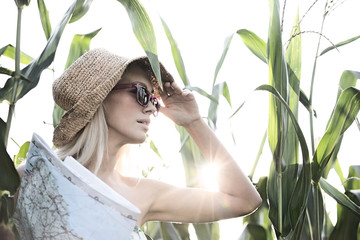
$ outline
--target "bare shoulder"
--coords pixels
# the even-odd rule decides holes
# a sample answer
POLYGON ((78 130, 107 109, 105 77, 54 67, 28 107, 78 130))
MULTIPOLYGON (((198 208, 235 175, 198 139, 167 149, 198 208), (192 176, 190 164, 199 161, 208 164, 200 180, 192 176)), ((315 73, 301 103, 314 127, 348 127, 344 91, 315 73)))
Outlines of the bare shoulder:
POLYGON ((25 168, 26 162, 24 162, 20 164, 16 169, 20 177, 21 179, 25 168))

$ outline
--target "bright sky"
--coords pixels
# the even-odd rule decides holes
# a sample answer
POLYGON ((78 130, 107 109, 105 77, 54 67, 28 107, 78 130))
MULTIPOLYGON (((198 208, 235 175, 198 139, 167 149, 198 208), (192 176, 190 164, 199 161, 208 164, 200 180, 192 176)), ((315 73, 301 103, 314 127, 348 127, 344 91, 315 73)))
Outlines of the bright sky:
MULTIPOLYGON (((143 2, 153 22, 157 36, 159 58, 175 78, 178 83, 182 84, 171 57, 171 50, 158 18, 159 15, 166 21, 180 49, 191 85, 200 87, 210 93, 216 64, 221 55, 225 38, 236 31, 243 28, 253 31, 266 42, 269 13, 268 1, 225 0, 219 1, 195 0, 144 0, 143 2)), ((86 34, 99 28, 103 28, 92 41, 91 48, 104 47, 118 54, 130 57, 145 54, 132 33, 131 25, 126 12, 120 3, 114 0, 94 1, 89 13, 82 20, 66 26, 54 63, 55 72, 44 71, 38 86, 17 103, 15 116, 10 135, 19 145, 31 139, 32 132, 38 132, 50 145, 52 136, 52 112, 53 102, 51 94, 51 85, 54 78, 60 75, 65 65, 70 43, 74 34, 86 34)), ((253 89, 262 84, 268 83, 268 68, 247 49, 238 36, 235 35, 222 69, 219 74, 217 82, 227 81, 231 93, 233 108, 229 107, 224 99, 221 99, 217 133, 236 158, 247 175, 250 171, 267 124, 268 95, 263 92, 253 94, 253 89), (228 118, 246 98, 248 102, 239 113, 229 122, 228 118), (236 145, 233 144, 231 132, 235 135, 236 145)), ((315 121, 315 134, 319 139, 325 130, 325 126, 335 103, 338 83, 343 70, 359 70, 360 40, 336 51, 332 51, 319 59, 315 83, 313 104, 319 117, 315 121)), ((153 121, 153 125, 149 133, 165 160, 166 165, 170 165, 170 171, 159 170, 156 175, 178 185, 182 177, 171 177, 181 166, 181 159, 178 153, 180 145, 179 138, 173 124, 161 115, 157 121, 153 121)), ((357 26, 360 21, 360 2, 356 0, 348 0, 328 16, 323 32, 334 44, 360 34, 360 30, 357 26)), ((38 13, 36 0, 32 0, 30 6, 23 11, 23 17, 21 49, 30 56, 38 57, 46 43, 38 13)), ((16 8, 13 1, 2 1, 0 18, 2 33, 0 40, 0 48, 10 43, 15 45, 16 16, 16 8)), ((301 87, 308 96, 316 43, 318 35, 311 33, 303 35, 303 57, 301 87)), ((360 134, 354 123, 345 136, 339 156, 342 165, 355 164, 360 156, 360 134)), ((319 0, 316 6, 303 21, 302 30, 319 31, 325 0, 319 0)), ((73 0, 46 1, 53 30, 73 0)), ((295 5, 297 1, 286 1, 284 36, 288 36, 295 17, 295 5)), ((255 176, 267 175, 270 157, 266 146, 255 176)), ((300 124, 307 139, 309 135, 309 122, 307 112, 300 106, 300 124)), ((208 100, 198 95, 202 115, 207 116, 208 100)), ((146 146, 139 147, 150 155, 151 164, 163 165, 146 146)), ((314 1, 301 0, 300 17, 314 1)), ((7 104, 0 104, 0 116, 6 122, 7 104)), ((1 64, 13 70, 14 63, 2 57, 1 64)), ((18 148, 10 139, 9 144, 10 155, 16 154, 18 148)), ((224 224, 224 232, 231 234, 230 225, 224 224)), ((327 41, 323 40, 319 51, 329 46, 327 41)), ((0 76, 1 86, 5 81, 4 76, 0 76)), ((230 234, 223 239, 232 239, 230 234)), ((343 170, 347 176, 347 166, 343 170)))

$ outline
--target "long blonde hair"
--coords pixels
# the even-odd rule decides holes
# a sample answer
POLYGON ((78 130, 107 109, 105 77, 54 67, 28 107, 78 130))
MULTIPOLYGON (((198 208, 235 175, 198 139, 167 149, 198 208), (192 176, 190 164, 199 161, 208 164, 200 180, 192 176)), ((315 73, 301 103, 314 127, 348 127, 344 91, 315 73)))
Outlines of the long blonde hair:
POLYGON ((64 159, 68 156, 72 156, 74 158, 84 166, 89 168, 90 164, 94 167, 93 171, 95 175, 98 171, 102 163, 105 152, 106 153, 108 145, 108 129, 105 117, 104 108, 102 104, 96 112, 92 120, 85 126, 83 130, 78 133, 73 140, 64 146, 58 149, 57 154, 60 158, 60 159, 64 159))

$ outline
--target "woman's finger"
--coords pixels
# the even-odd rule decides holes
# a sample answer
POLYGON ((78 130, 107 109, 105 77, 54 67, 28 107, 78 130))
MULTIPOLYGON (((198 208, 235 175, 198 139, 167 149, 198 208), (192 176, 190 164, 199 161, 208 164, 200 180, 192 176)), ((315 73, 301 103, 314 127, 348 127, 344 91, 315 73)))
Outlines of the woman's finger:
POLYGON ((168 97, 174 94, 175 92, 174 93, 174 88, 172 87, 170 82, 166 82, 164 85, 164 88, 168 97))
POLYGON ((183 91, 182 90, 175 82, 172 82, 171 85, 171 87, 174 92, 175 93, 179 95, 181 95, 183 91))

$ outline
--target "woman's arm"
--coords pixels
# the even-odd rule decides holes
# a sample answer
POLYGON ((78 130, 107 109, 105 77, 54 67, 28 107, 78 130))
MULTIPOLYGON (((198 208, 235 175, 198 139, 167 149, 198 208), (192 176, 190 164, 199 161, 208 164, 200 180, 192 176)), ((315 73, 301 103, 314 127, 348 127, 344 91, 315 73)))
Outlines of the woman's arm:
POLYGON ((155 181, 143 181, 143 188, 151 187, 155 196, 145 220, 175 221, 188 222, 206 222, 245 215, 255 210, 261 203, 261 198, 247 176, 243 173, 238 165, 213 132, 200 116, 197 104, 192 93, 182 91, 175 83, 165 83, 165 91, 161 94, 165 107, 160 110, 177 124, 184 127, 194 140, 205 158, 211 163, 215 163, 218 168, 218 182, 219 192, 214 192, 203 189, 190 188, 178 188, 155 181))

